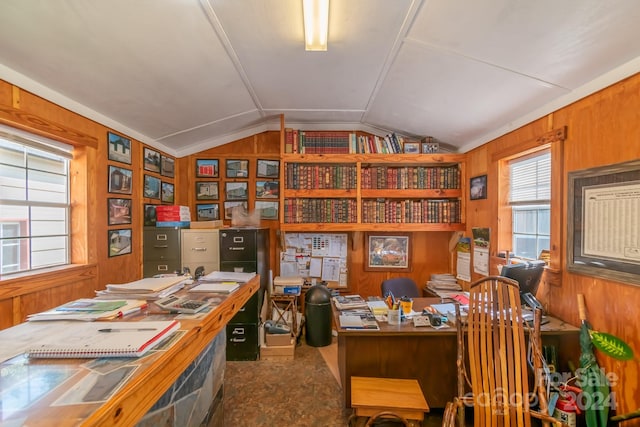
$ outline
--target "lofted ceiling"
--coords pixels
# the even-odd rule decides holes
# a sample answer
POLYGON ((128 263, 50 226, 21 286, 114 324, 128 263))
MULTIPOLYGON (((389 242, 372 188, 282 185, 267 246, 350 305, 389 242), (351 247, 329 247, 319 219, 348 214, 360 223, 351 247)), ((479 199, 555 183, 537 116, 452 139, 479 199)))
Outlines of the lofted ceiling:
POLYGON ((356 129, 381 134, 394 132, 411 137, 432 136, 452 151, 464 152, 640 70, 640 2, 633 0, 331 0, 328 52, 308 52, 304 50, 301 0, 1 0, 0 5, 0 78, 180 158, 187 155, 269 129, 279 129, 279 115, 284 113, 287 126, 304 129, 356 129))

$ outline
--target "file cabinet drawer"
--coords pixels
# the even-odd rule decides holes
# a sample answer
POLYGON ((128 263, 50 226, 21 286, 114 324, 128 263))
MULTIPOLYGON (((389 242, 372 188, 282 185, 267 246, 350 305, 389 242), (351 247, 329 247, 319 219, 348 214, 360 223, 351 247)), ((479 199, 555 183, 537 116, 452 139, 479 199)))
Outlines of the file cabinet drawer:
POLYGON ((256 292, 234 316, 229 323, 231 324, 240 323, 258 323, 259 315, 259 296, 256 292))
POLYGON ((235 361, 242 361, 257 360, 259 357, 258 332, 258 325, 255 323, 229 323, 226 327, 226 335, 227 339, 226 352, 226 360, 235 361))

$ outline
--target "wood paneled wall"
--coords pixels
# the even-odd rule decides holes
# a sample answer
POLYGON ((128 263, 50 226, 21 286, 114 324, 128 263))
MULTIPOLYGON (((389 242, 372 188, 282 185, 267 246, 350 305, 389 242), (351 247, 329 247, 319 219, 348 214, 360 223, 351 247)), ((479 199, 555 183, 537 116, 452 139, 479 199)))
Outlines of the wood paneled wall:
MULTIPOLYGON (((488 143, 468 153, 467 167, 471 176, 489 173, 487 200, 467 202, 467 234, 471 233, 472 227, 490 227, 494 238, 502 220, 497 209, 497 192, 498 186, 497 165, 491 160, 494 153, 509 149, 554 129, 566 127, 567 135, 558 156, 562 164, 561 182, 555 183, 552 191, 560 196, 553 201, 554 222, 561 234, 552 239, 556 244, 552 249, 552 257, 559 270, 553 281, 545 281, 538 295, 549 312, 575 325, 579 324, 576 295, 582 292, 585 296, 589 320, 595 330, 609 332, 622 338, 635 349, 636 359, 628 362, 620 362, 597 353, 599 365, 610 375, 620 414, 640 408, 640 367, 637 356, 640 352, 640 332, 637 319, 640 302, 640 287, 628 284, 568 273, 566 269, 567 215, 567 174, 572 171, 638 159, 640 155, 640 75, 635 75, 488 143)), ((507 248, 491 245, 491 254, 507 248)), ((626 425, 639 425, 631 422, 626 425)))

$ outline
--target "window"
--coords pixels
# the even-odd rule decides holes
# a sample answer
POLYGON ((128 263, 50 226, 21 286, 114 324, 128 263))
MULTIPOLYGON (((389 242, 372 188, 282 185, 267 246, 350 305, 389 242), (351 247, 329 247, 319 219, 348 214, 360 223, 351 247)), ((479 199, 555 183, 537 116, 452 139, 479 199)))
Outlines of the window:
POLYGON ((11 129, 2 127, 0 133, 0 275, 4 276, 48 267, 68 264, 70 249, 69 223, 70 213, 68 172, 71 155, 71 147, 52 141, 43 141, 38 137, 11 129))
POLYGON ((550 246, 550 224, 551 214, 550 210, 551 188, 551 155, 549 149, 532 155, 515 159, 509 163, 510 184, 509 201, 512 212, 512 251, 515 256, 527 259, 537 259, 542 250, 548 250, 550 246))

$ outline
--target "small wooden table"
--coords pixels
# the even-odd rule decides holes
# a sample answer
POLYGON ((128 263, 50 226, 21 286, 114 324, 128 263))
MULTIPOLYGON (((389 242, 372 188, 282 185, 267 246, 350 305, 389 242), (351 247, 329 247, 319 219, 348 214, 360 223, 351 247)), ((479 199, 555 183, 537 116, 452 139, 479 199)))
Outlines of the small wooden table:
POLYGON ((425 412, 429 412, 429 408, 418 381, 414 379, 399 379, 364 377, 352 376, 351 381, 351 405, 354 409, 356 416, 371 417, 381 412, 388 411, 395 413, 409 420, 423 421, 425 412))

